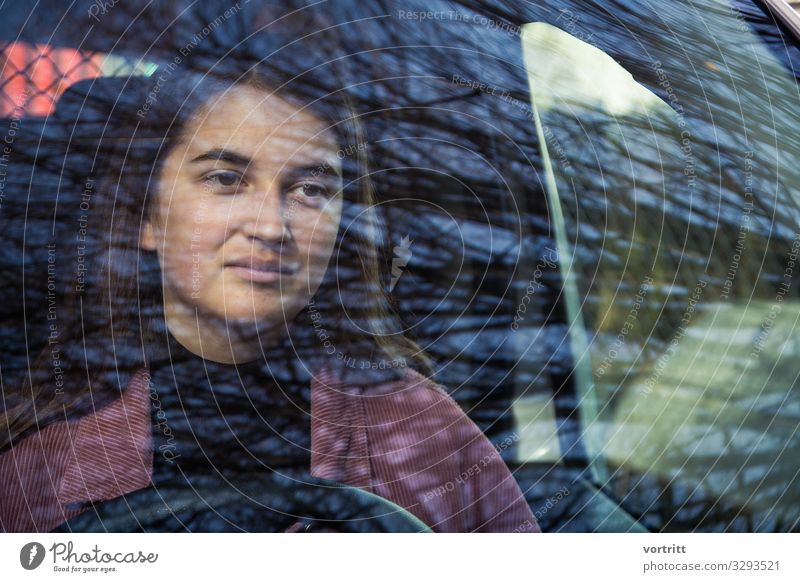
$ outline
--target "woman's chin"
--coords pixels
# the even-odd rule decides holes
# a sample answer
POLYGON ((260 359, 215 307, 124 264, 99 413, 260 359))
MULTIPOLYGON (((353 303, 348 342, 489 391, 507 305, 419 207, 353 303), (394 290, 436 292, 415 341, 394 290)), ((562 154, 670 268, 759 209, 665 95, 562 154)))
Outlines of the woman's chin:
POLYGON ((232 328, 265 331, 283 330, 287 328, 290 323, 294 318, 299 310, 292 310, 270 309, 254 311, 251 304, 250 309, 234 310, 226 310, 224 317, 225 324, 232 328))

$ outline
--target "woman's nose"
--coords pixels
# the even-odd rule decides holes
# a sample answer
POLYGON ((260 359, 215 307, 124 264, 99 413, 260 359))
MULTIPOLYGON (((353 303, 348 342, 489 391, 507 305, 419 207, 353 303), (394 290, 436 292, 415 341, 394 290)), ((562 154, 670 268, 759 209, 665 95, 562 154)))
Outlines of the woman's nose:
POLYGON ((265 242, 272 242, 281 243, 291 235, 288 222, 283 206, 283 202, 280 190, 277 186, 270 185, 260 190, 261 195, 247 201, 243 210, 246 216, 244 227, 244 234, 249 238, 265 242))

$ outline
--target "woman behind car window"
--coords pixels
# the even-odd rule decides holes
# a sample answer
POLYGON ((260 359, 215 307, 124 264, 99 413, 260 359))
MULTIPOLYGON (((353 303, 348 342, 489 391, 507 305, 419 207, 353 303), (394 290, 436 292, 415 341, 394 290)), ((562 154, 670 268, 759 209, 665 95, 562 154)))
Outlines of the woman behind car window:
MULTIPOLYGON (((44 351, 19 394, 6 394, 2 431, 0 525, 5 531, 48 531, 98 505, 148 487, 192 488, 202 482, 235 489, 262 472, 278 472, 299 480, 308 474, 365 489, 400 505, 437 531, 539 531, 525 499, 496 450, 446 393, 429 379, 428 360, 414 342, 403 335, 386 297, 380 266, 381 235, 366 167, 366 142, 336 65, 307 67, 299 74, 285 70, 286 59, 260 60, 233 54, 203 70, 173 60, 148 78, 85 81, 63 95, 55 117, 72 124, 64 165, 83 188, 75 202, 84 245, 74 253, 86 265, 63 317, 70 335, 60 342, 56 383, 51 348, 44 351)), ((292 522, 252 513, 231 516, 232 529, 279 531, 292 522)), ((204 531, 208 524, 200 516, 185 529, 204 531)))

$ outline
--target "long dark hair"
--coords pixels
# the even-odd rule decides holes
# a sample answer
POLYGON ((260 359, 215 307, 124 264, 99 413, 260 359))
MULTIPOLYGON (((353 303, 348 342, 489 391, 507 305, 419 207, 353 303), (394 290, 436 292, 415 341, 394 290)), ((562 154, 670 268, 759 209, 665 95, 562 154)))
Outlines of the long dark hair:
POLYGON ((339 138, 344 177, 342 218, 331 262, 316 296, 294 319, 295 329, 305 330, 306 346, 297 346, 298 336, 292 336, 292 350, 307 349, 319 356, 317 368, 327 365, 351 372, 362 384, 369 370, 383 379, 396 378, 406 365, 430 375, 430 362, 416 343, 405 335, 385 291, 387 283, 386 252, 368 169, 368 144, 338 59, 302 68, 299 75, 283 59, 261 60, 239 53, 214 62, 212 67, 195 68, 177 58, 149 76, 85 81, 74 85, 61 97, 55 116, 75 127, 65 155, 65 167, 75 168, 76 184, 86 185, 73 197, 85 220, 82 255, 86 266, 80 285, 70 285, 71 295, 63 303, 69 311, 71 336, 63 341, 60 361, 62 390, 55 389, 52 359, 47 349, 34 364, 20 392, 0 419, 0 449, 55 421, 76 418, 104 406, 119 395, 137 369, 148 365, 154 338, 154 323, 163 319, 160 267, 154 253, 139 249, 140 225, 151 214, 162 162, 180 139, 186 123, 211 97, 234 86, 246 86, 277 94, 325 119, 339 138))

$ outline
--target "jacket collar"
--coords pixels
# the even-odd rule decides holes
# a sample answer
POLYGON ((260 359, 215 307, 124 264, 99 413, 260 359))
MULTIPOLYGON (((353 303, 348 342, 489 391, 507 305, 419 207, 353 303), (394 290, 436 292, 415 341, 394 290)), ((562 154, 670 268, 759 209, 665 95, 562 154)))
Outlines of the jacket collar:
POLYGON ((133 377, 119 398, 103 408, 80 419, 71 440, 73 454, 61 480, 58 495, 59 501, 64 504, 106 500, 148 486, 151 481, 153 466, 153 454, 152 425, 150 415, 150 377, 147 369, 140 369, 133 377))
MULTIPOLYGON (((141 368, 132 378, 119 398, 103 408, 80 419, 71 438, 72 452, 59 485, 58 500, 64 504, 86 503, 111 499, 151 485, 153 470, 153 448, 150 393, 150 376, 147 368, 141 368)), ((311 378, 311 475, 365 488, 370 488, 371 472, 367 444, 364 405, 359 397, 364 389, 346 382, 339 368, 327 367, 311 378)))

